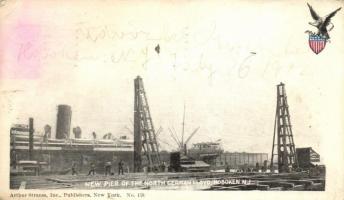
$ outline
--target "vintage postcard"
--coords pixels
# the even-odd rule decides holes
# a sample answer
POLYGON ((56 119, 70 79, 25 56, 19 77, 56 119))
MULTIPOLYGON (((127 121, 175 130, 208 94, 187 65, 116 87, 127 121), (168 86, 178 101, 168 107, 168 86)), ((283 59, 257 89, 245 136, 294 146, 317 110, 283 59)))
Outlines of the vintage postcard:
POLYGON ((58 0, 0 0, 0 124, 1 136, 0 199, 222 199, 344 199, 344 8, 344 1, 253 0, 187 1, 165 0, 153 1, 99 0, 58 0))

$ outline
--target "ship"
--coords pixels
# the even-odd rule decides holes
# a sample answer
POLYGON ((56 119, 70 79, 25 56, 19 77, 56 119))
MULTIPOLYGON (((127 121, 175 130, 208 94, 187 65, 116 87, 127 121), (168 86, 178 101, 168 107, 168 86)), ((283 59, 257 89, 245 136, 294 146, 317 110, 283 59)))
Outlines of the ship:
POLYGON ((209 164, 214 166, 216 163, 216 158, 220 156, 224 151, 220 142, 220 140, 219 140, 215 142, 204 142, 196 143, 192 144, 192 146, 187 152, 188 156, 192 157, 192 158, 197 160, 201 160, 209 164))
POLYGON ((103 174, 105 162, 112 162, 114 166, 121 160, 126 164, 126 171, 131 171, 133 164, 133 141, 125 136, 121 136, 117 138, 113 137, 110 139, 95 139, 73 138, 58 139, 54 138, 48 138, 44 136, 36 134, 33 134, 32 143, 32 158, 30 158, 30 139, 28 125, 13 125, 10 131, 10 157, 11 175, 30 173, 36 173, 35 169, 39 168, 41 174, 47 173, 58 174, 65 174, 70 172, 72 164, 75 163, 77 167, 77 171, 81 173, 87 173, 92 162, 96 165, 96 172, 103 174))

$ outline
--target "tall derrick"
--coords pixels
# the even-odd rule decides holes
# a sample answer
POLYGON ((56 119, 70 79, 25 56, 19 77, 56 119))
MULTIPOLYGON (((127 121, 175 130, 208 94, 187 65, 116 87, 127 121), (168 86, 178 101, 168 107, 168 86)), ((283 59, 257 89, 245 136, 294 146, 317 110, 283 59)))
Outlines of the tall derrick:
POLYGON ((271 161, 270 165, 272 170, 275 165, 277 165, 279 172, 289 172, 291 168, 298 168, 298 160, 297 162, 295 147, 293 138, 292 127, 290 120, 289 107, 287 102, 287 98, 285 88, 283 83, 280 83, 277 87, 277 99, 275 120, 273 140, 271 161))
POLYGON ((134 172, 140 172, 145 165, 151 169, 160 165, 161 163, 159 152, 159 148, 157 143, 156 136, 152 119, 143 83, 142 78, 138 76, 134 81, 135 96, 134 105, 134 172))

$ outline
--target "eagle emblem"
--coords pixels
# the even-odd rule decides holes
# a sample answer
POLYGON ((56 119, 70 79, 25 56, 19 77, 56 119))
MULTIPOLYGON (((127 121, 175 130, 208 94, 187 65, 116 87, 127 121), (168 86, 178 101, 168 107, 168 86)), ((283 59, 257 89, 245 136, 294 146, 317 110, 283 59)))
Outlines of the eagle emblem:
POLYGON ((309 45, 313 52, 317 54, 318 54, 325 48, 327 40, 328 42, 330 38, 329 32, 335 27, 331 21, 331 18, 335 16, 338 11, 341 10, 341 7, 335 10, 329 14, 323 17, 320 17, 315 11, 310 4, 307 3, 308 6, 312 17, 314 21, 313 22, 309 22, 310 25, 315 27, 317 28, 317 32, 313 32, 308 30, 305 32, 309 34, 309 45))

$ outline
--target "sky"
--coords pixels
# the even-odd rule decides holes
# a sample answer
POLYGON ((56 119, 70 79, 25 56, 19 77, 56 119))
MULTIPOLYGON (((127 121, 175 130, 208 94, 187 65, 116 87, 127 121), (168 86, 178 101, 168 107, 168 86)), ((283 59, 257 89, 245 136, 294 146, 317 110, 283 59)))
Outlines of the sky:
MULTIPOLYGON (((1 7, 0 54, 1 123, 4 134, 8 134, 8 127, 15 123, 27 123, 30 116, 34 118, 36 132, 42 132, 45 124, 51 124, 54 136, 58 103, 72 106, 72 127, 81 126, 83 138, 90 138, 93 131, 101 135, 110 132, 116 136, 125 135, 132 137, 126 127, 132 129, 134 94, 134 78, 142 76, 156 130, 161 126, 163 130, 158 139, 171 144, 171 146, 160 143, 163 149, 171 150, 175 144, 167 129, 174 127, 181 138, 183 111, 185 103, 185 138, 197 127, 201 127, 189 143, 220 140, 226 151, 271 153, 271 149, 276 105, 276 85, 285 82, 296 147, 312 147, 323 156, 329 147, 342 139, 341 130, 343 78, 344 22, 342 10, 333 19, 334 29, 330 32, 331 41, 318 56, 309 49, 307 30, 315 30, 308 24, 312 19, 305 1, 221 1, 213 2, 181 1, 161 1, 157 3, 149 0, 145 3, 121 1, 60 1, 8 1, 5 7, 1 7), (159 43, 160 53, 153 50, 159 43)), ((320 15, 325 15, 343 5, 338 1, 308 1, 320 15)))

